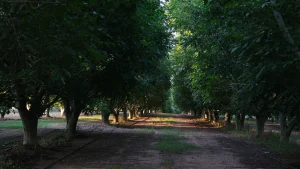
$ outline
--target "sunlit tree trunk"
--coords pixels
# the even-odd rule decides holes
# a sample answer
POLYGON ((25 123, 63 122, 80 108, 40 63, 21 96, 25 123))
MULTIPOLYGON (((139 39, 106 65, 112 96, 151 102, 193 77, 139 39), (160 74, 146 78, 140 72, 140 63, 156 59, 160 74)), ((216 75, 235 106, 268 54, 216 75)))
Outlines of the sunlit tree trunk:
POLYGON ((50 114, 50 108, 47 108, 46 111, 46 117, 51 117, 50 114))
POLYGON ((61 117, 65 116, 64 109, 64 107, 62 105, 60 108, 61 117))
POLYGON ((115 121, 113 122, 118 123, 119 121, 119 110, 116 110, 118 111, 113 110, 113 114, 115 118, 115 121))

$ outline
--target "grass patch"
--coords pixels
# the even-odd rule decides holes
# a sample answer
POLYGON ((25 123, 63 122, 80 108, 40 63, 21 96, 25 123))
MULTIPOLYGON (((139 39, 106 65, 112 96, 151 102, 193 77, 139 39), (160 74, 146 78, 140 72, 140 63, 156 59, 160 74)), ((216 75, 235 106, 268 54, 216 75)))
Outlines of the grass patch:
POLYGON ((69 140, 67 138, 64 130, 60 130, 56 131, 52 133, 46 137, 44 137, 39 140, 39 144, 40 146, 48 149, 55 148, 62 146, 67 144, 67 140, 69 140))
POLYGON ((67 143, 67 138, 65 137, 65 133, 63 130, 59 130, 52 133, 38 140, 39 146, 38 146, 34 148, 26 148, 23 146, 21 141, 16 142, 12 143, 13 145, 9 144, 7 148, 11 148, 7 150, 6 151, 6 147, 1 147, 4 148, 0 150, 0 169, 16 169, 31 168, 26 165, 30 164, 31 166, 31 157, 40 158, 45 158, 45 155, 48 149, 58 149, 58 148, 66 145, 67 143))
POLYGON ((300 151, 300 146, 292 142, 280 142, 280 135, 278 134, 272 133, 271 135, 263 139, 261 142, 266 145, 271 152, 282 153, 299 153, 300 151))
MULTIPOLYGON (((40 128, 47 127, 51 127, 52 124, 57 123, 66 123, 66 119, 64 118, 49 118, 45 119, 43 118, 38 120, 38 127, 42 127, 40 128)), ((4 121, 0 121, 0 128, 17 129, 21 129, 23 128, 22 121, 20 120, 8 120, 4 121)), ((80 116, 79 118, 79 122, 86 122, 97 121, 101 120, 101 115, 95 115, 91 116, 80 116)))
POLYGON ((168 168, 173 166, 175 163, 174 159, 166 159, 168 160, 164 160, 161 164, 162 166, 167 167, 168 167, 168 168))
POLYGON ((247 130, 239 130, 241 131, 236 130, 233 128, 226 128, 228 129, 223 129, 229 132, 233 136, 245 139, 251 140, 264 145, 267 147, 268 151, 275 153, 299 153, 300 151, 300 146, 296 144, 292 141, 288 142, 281 142, 280 139, 280 134, 279 132, 273 133, 275 132, 269 133, 265 133, 266 135, 262 138, 259 139, 255 138, 255 132, 247 130))
POLYGON ((180 132, 176 130, 164 129, 159 130, 159 131, 162 135, 159 136, 158 141, 154 146, 154 149, 170 153, 183 153, 181 152, 197 149, 200 147, 184 142, 184 141, 186 138, 182 136, 180 136, 180 132))
MULTIPOLYGON (((23 128, 22 121, 20 120, 8 120, 6 121, 0 122, 0 128, 19 129, 23 128)), ((61 118, 55 118, 51 119, 39 119, 38 123, 38 127, 49 127, 52 125, 50 124, 57 123, 64 123, 65 121, 65 119, 61 118)))
POLYGON ((133 130, 135 130, 142 133, 153 134, 154 133, 154 129, 152 128, 136 128, 133 130))
POLYGON ((79 121, 87 122, 91 121, 89 122, 94 121, 98 121, 102 120, 102 116, 100 115, 94 115, 90 116, 81 116, 79 117, 79 121))

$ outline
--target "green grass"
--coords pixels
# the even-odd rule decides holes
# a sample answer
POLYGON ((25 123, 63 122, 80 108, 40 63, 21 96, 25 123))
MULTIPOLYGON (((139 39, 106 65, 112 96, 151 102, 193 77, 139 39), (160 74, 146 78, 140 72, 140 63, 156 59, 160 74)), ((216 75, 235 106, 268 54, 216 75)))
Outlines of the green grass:
POLYGON ((158 131, 163 134, 159 136, 158 141, 154 146, 154 149, 170 153, 183 153, 181 152, 197 149, 200 147, 184 142, 184 140, 186 140, 186 138, 182 136, 180 136, 180 132, 176 130, 167 129, 158 130, 158 131))
MULTIPOLYGON (((20 120, 9 120, 5 121, 0 121, 0 128, 16 129, 20 129, 23 128, 22 121, 20 120)), ((66 119, 64 118, 50 118, 48 119, 39 119, 38 123, 38 127, 49 127, 53 124, 58 123, 65 123, 66 121, 66 119)), ((101 115, 95 115, 91 116, 80 116, 79 118, 79 122, 83 122, 100 121, 101 119, 101 115)))
MULTIPOLYGON (((0 124, 0 128, 19 129, 23 128, 22 121, 20 120, 9 120, 7 121, 1 121, 0 124)), ((54 123, 64 123, 65 121, 65 119, 60 118, 57 118, 53 119, 40 119, 38 122, 38 127, 49 127, 54 123)))
POLYGON ((268 148, 268 151, 275 153, 295 153, 300 152, 300 146, 291 141, 289 142, 281 142, 280 139, 280 133, 278 132, 275 133, 275 132, 270 133, 266 136, 264 138, 260 138, 260 139, 255 138, 255 132, 253 132, 246 130, 242 130, 238 131, 231 128, 229 129, 225 129, 232 135, 241 138, 251 140, 264 145, 268 148))
POLYGON ((85 122, 94 121, 98 121, 102 120, 102 116, 100 115, 95 115, 91 116, 81 116, 79 117, 79 121, 85 122))
POLYGON ((171 168, 175 163, 174 159, 166 159, 168 160, 164 160, 161 164, 163 166, 169 168, 171 168))
POLYGON ((280 142, 280 138, 279 134, 274 134, 273 132, 273 134, 262 140, 261 141, 262 143, 266 145, 271 152, 282 153, 299 153, 300 151, 300 146, 292 142, 280 142))
POLYGON ((152 128, 148 127, 150 128, 137 128, 133 129, 135 130, 142 133, 153 134, 154 133, 154 129, 151 127, 152 128))

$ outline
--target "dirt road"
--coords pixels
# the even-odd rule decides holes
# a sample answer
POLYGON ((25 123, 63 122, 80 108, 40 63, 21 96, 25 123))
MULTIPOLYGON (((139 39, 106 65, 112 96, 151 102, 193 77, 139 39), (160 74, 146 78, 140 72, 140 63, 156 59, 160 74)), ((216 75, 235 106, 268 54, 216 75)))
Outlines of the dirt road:
POLYGON ((263 151, 254 143, 241 141, 226 134, 204 121, 194 119, 189 116, 165 114, 157 114, 149 117, 144 117, 136 124, 127 128, 121 128, 109 127, 104 130, 96 130, 88 137, 81 139, 81 148, 62 155, 53 155, 53 157, 39 161, 35 168, 70 169, 97 168, 110 169, 165 169, 169 168, 180 169, 208 169, 212 168, 221 169, 234 169, 268 168, 277 169, 290 168, 271 157, 268 152, 263 151), (180 144, 177 143, 180 139, 180 144))

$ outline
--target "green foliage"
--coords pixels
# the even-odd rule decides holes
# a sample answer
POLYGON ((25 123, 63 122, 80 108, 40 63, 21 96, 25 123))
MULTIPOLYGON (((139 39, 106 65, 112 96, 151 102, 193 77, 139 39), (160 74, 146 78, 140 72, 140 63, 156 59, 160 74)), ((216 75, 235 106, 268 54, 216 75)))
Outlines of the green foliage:
MULTIPOLYGON (((299 2, 293 1, 276 1, 276 4, 265 1, 242 1, 238 0, 230 1, 206 1, 198 0, 194 1, 180 0, 170 0, 168 4, 169 8, 170 23, 176 33, 175 40, 176 44, 171 52, 173 83, 177 104, 183 110, 202 109, 219 110, 222 112, 228 112, 235 113, 242 112, 247 114, 268 116, 271 112, 275 114, 282 112, 291 119, 299 119, 299 89, 298 87, 300 82, 298 77, 299 69, 299 22, 296 22, 295 11, 299 10, 299 2), (278 12, 283 18, 284 26, 273 16, 278 12), (290 39, 295 42, 292 44, 290 39), (290 19, 294 18, 295 22, 290 19)), ((294 125, 294 122, 288 120, 288 124, 294 125)))

